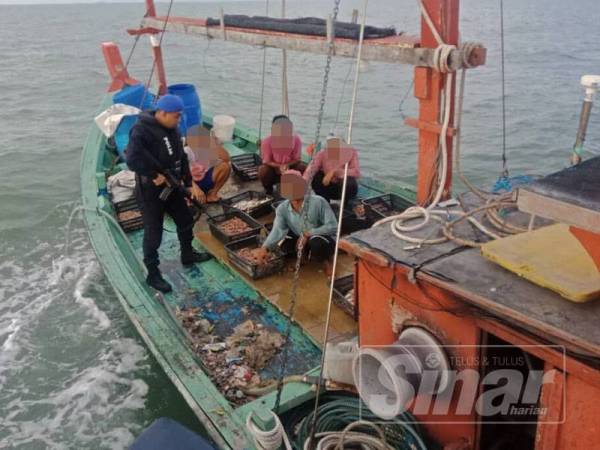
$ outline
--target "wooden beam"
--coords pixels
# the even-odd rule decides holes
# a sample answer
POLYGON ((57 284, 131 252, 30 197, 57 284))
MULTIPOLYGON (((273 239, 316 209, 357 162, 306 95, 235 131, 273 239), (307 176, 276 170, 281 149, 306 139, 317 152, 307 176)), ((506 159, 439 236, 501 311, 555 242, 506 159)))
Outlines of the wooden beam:
MULTIPOLYGON (((375 39, 369 39, 364 41, 361 59, 368 61, 376 61, 426 67, 434 67, 434 48, 421 48, 417 38, 410 36, 401 35, 375 39)), ((248 29, 225 26, 227 41, 248 45, 276 48, 324 55, 328 54, 328 45, 326 36, 312 36, 254 29, 248 29)), ((166 26, 166 31, 196 36, 204 36, 217 39, 223 39, 223 31, 220 26, 207 26, 205 18, 194 19, 182 17, 171 17, 166 26)), ((335 56, 355 58, 358 45, 358 41, 347 39, 335 38, 335 56)), ((463 52, 459 50, 454 50, 449 59, 451 69, 457 70, 463 67, 463 52)), ((160 29, 164 26, 164 17, 146 17, 141 26, 160 29)), ((470 56, 469 61, 481 64, 485 63, 485 49, 476 49, 470 56)))
POLYGON ((518 190, 517 203, 519 210, 542 217, 577 227, 595 233, 600 233, 600 211, 587 208, 563 201, 528 190, 526 187, 518 190))

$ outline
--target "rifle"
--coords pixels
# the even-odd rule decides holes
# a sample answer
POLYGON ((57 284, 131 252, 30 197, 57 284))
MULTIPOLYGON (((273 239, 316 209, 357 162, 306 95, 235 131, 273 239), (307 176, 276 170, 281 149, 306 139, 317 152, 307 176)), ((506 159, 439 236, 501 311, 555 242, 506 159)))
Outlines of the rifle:
POLYGON ((157 159, 144 147, 145 155, 154 167, 155 170, 166 178, 167 185, 161 192, 159 196, 161 200, 165 201, 174 190, 179 192, 195 206, 202 213, 204 211, 204 205, 192 197, 191 193, 184 187, 170 169, 163 169, 157 159))

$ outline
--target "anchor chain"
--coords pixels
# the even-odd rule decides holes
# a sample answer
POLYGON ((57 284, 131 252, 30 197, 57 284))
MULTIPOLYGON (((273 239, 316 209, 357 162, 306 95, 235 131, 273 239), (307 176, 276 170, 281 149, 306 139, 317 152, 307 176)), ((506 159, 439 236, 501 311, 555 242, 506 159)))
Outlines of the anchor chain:
POLYGON ((332 28, 331 39, 328 44, 328 51, 323 81, 317 121, 317 124, 314 141, 314 145, 319 142, 322 123, 327 93, 327 88, 335 44, 335 22, 337 18, 339 10, 340 0, 335 0, 332 17, 332 28))

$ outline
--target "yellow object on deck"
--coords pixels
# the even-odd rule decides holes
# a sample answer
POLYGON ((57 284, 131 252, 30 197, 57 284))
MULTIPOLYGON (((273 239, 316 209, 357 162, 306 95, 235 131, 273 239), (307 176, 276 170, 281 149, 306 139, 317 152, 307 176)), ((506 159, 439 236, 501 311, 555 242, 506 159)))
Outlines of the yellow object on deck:
POLYGON ((580 243, 571 233, 568 226, 563 224, 556 224, 536 230, 492 241, 483 245, 481 251, 483 256, 510 271, 538 285, 552 290, 569 300, 576 302, 585 302, 600 297, 600 274, 594 262, 580 243))

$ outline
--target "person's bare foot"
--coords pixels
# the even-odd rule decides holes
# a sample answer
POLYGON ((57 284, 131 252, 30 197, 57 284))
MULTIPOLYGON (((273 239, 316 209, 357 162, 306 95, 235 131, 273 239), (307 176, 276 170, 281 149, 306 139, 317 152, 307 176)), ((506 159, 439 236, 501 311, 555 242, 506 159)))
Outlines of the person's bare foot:
POLYGON ((206 198, 207 203, 216 203, 220 201, 221 199, 221 198, 217 193, 213 192, 209 192, 206 198))

